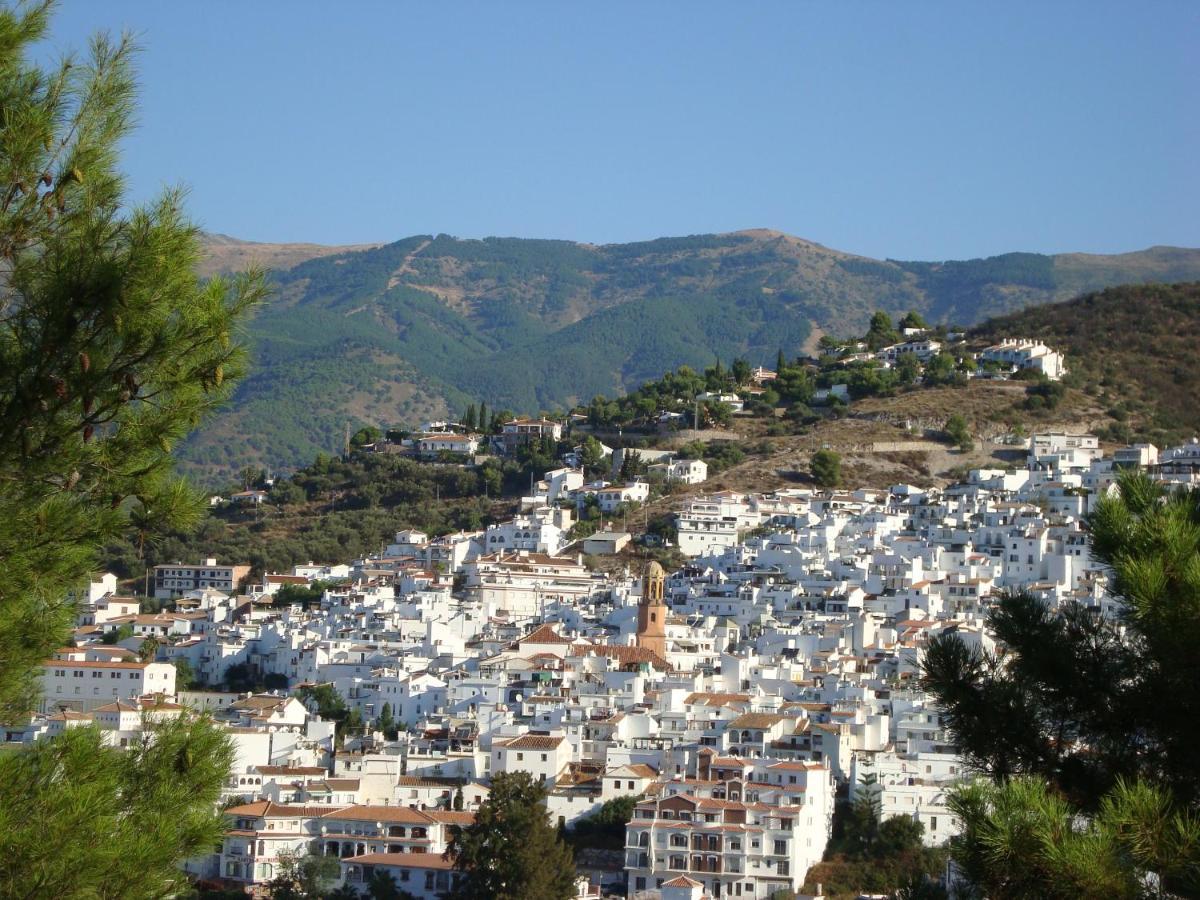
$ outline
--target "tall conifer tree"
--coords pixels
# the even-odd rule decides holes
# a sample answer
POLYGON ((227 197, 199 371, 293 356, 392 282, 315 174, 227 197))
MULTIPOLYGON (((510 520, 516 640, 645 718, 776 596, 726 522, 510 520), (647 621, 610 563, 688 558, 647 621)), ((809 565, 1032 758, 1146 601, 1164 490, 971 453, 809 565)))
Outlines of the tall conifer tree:
MULTIPOLYGON (((180 192, 171 191, 145 207, 126 208, 116 149, 132 124, 135 94, 132 61, 136 49, 129 38, 95 37, 88 55, 44 67, 30 60, 32 46, 47 36, 52 3, 33 2, 0 8, 0 426, 0 554, 5 570, 0 586, 0 721, 14 721, 36 705, 41 663, 68 639, 75 614, 71 593, 85 587, 99 548, 137 523, 147 531, 197 520, 203 508, 200 496, 173 475, 172 449, 229 391, 245 360, 236 334, 244 313, 264 292, 259 274, 200 283, 194 271, 200 254, 197 229, 183 215, 180 192)), ((126 753, 106 746, 94 728, 76 728, 29 751, 0 755, 0 894, 7 896, 169 897, 182 875, 176 864, 184 857, 210 852, 223 827, 215 806, 232 757, 228 740, 204 719, 182 719, 174 725, 157 726, 126 753)))

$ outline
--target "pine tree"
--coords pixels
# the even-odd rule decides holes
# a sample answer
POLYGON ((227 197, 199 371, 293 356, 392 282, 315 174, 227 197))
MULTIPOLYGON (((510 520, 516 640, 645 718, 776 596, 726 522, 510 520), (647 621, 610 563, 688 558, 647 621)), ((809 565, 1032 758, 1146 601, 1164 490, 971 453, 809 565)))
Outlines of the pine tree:
POLYGON ((782 373, 782 372, 786 366, 784 351, 780 348, 777 353, 776 370, 777 375, 782 373))
POLYGON ((899 341, 900 336, 893 324, 889 315, 883 311, 877 311, 872 317, 866 339, 869 350, 875 351, 899 341))
MULTIPOLYGON (((6 573, 0 585, 0 721, 12 721, 35 706, 40 665, 68 638, 75 611, 70 592, 86 585, 97 548, 128 533, 134 517, 147 532, 197 521, 203 500, 173 474, 172 448, 225 397, 244 366, 244 352, 233 338, 245 312, 264 292, 259 274, 199 283, 194 270, 200 255, 197 229, 183 216, 180 192, 169 192, 146 207, 126 207, 116 149, 133 122, 133 44, 129 38, 94 38, 87 60, 69 58, 43 69, 30 61, 31 47, 46 37, 52 4, 34 2, 0 9, 0 297, 5 327, 0 334, 0 554, 6 573)), ((172 896, 181 880, 180 859, 209 852, 224 828, 215 808, 233 756, 227 738, 205 719, 189 717, 154 727, 125 751, 109 747, 95 727, 74 728, 25 751, 0 755, 0 896, 124 898, 172 896)))
POLYGON ((0 830, 5 848, 0 857, 0 897, 32 897, 148 898, 174 896, 176 888, 187 884, 177 862, 186 857, 209 853, 225 829, 225 819, 217 810, 221 789, 233 760, 233 747, 225 735, 206 720, 180 717, 152 727, 143 740, 134 740, 126 750, 111 746, 97 727, 71 728, 56 738, 40 740, 30 749, 0 754, 0 830))
POLYGON ((575 869, 571 850, 560 838, 544 806, 545 790, 526 772, 499 773, 493 778, 489 797, 481 804, 474 823, 455 832, 449 849, 463 878, 451 895, 452 900, 566 900, 574 895, 575 869))
POLYGON ((1028 594, 1005 596, 991 611, 988 624, 1005 650, 1003 659, 968 648, 952 634, 931 640, 924 662, 924 684, 939 700, 957 744, 978 769, 1001 779, 1025 773, 1046 778, 1074 802, 1092 809, 1119 778, 1142 778, 1167 786, 1179 803, 1200 803, 1200 744, 1194 738, 1195 722, 1200 720, 1200 672, 1193 660, 1200 634, 1200 490, 1170 495, 1142 474, 1120 475, 1117 494, 1099 499, 1088 521, 1094 557, 1112 567, 1112 588, 1126 605, 1120 621, 1098 616, 1076 603, 1055 610, 1028 594))
POLYGON ((376 725, 382 731, 388 740, 394 739, 397 731, 392 709, 391 704, 386 702, 382 706, 376 725))
POLYGON ((476 408, 474 404, 469 404, 462 420, 461 424, 468 433, 475 431, 477 426, 476 421, 476 408))
POLYGON ((810 465, 811 474, 815 482, 821 487, 830 488, 837 487, 841 479, 840 465, 841 461, 840 456, 835 452, 825 448, 814 453, 810 465))
POLYGON ((1042 779, 1021 777, 993 784, 982 780, 954 788, 947 804, 961 822, 962 832, 950 845, 959 876, 962 896, 984 896, 998 900, 1097 897, 1132 900, 1148 897, 1195 896, 1200 884, 1200 820, 1176 806, 1165 789, 1140 782, 1119 784, 1105 796, 1096 813, 1086 816, 1042 779))
POLYGON ((1138 896, 1146 871, 1161 875, 1171 890, 1200 890, 1200 746, 1194 737, 1200 714, 1200 672, 1193 659, 1200 636, 1200 490, 1168 492, 1141 473, 1122 473, 1116 494, 1100 498, 1087 521, 1094 557, 1111 568, 1111 589, 1125 604, 1118 621, 1097 615, 1075 603, 1052 609, 1027 593, 1005 596, 989 613, 989 623, 1004 656, 974 650, 950 633, 931 640, 924 659, 923 685, 937 700, 954 741, 969 764, 998 783, 963 791, 955 802, 968 830, 955 858, 988 897, 1022 896, 1024 880, 1006 881, 1023 871, 1063 885, 1060 893, 1041 892, 1038 896, 1138 896))
POLYGON ((640 455, 636 449, 629 448, 625 448, 622 455, 622 462, 619 471, 619 479, 624 482, 631 482, 636 478, 640 471, 640 455))
POLYGON ((479 408, 477 423, 478 430, 483 433, 490 433, 491 430, 486 403, 481 401, 479 408))
POLYGON ((124 209, 116 146, 132 124, 134 90, 132 63, 135 48, 129 38, 94 40, 89 61, 71 60, 42 71, 26 58, 30 45, 46 36, 51 4, 42 2, 0 10, 0 256, 0 303, 6 324, 0 336, 0 557, 6 562, 0 596, 0 721, 31 708, 37 667, 66 639, 74 611, 66 598, 92 571, 95 549, 121 534, 135 511, 151 527, 195 521, 203 511, 196 494, 174 475, 171 450, 228 392, 244 364, 244 353, 232 337, 245 311, 263 292, 260 276, 197 281, 198 231, 183 217, 180 192, 170 192, 146 208, 124 209))

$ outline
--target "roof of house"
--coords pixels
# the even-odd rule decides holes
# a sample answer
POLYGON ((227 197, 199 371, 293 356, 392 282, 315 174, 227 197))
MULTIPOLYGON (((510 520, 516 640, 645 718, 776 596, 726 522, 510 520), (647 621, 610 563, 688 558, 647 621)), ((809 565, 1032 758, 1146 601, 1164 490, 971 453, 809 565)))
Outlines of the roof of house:
POLYGON ((745 713, 732 720, 729 724, 729 728, 756 729, 768 729, 781 722, 796 717, 787 715, 767 713, 745 713))
POLYGON ((261 800, 229 808, 225 812, 230 815, 239 816, 252 816, 258 818, 287 817, 321 817, 331 812, 330 807, 280 804, 269 800, 261 800))
POLYGON ((346 858, 342 862, 355 863, 364 865, 383 866, 408 869, 426 869, 449 870, 455 868, 455 860, 447 859, 436 853, 421 853, 417 854, 403 853, 372 853, 346 858))
POLYGON ((684 701, 685 705, 723 706, 744 704, 749 703, 751 698, 749 694, 719 692, 697 692, 689 695, 684 701))
POLYGON ((328 775, 328 771, 325 768, 313 766, 271 766, 262 765, 254 767, 259 774, 266 775, 290 775, 323 776, 328 775))
POLYGON ((556 630, 549 624, 544 624, 520 639, 517 643, 520 644, 528 643, 535 644, 570 644, 572 641, 558 634, 556 630))
POLYGON ((620 665, 627 665, 637 663, 645 663, 663 670, 670 669, 670 664, 655 652, 646 648, 603 644, 597 644, 581 648, 583 655, 591 654, 605 656, 617 660, 620 665))
POLYGON ((527 734, 508 740, 502 740, 494 742, 498 745, 508 749, 525 750, 537 750, 556 749, 567 739, 561 736, 537 735, 527 734))
POLYGON ((421 811, 401 806, 356 805, 325 812, 323 817, 328 819, 409 824, 426 825, 434 821, 429 815, 421 811))
POLYGON ((59 660, 54 659, 43 662, 43 666, 50 668, 62 667, 67 668, 74 667, 116 669, 143 669, 154 663, 110 661, 59 660))

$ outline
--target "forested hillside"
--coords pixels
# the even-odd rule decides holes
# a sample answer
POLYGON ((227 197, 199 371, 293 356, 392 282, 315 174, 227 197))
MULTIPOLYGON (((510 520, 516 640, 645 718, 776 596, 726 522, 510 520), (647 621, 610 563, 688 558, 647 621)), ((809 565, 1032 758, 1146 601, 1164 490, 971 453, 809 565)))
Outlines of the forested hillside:
POLYGON ((1200 381, 1195 364, 1196 349, 1200 344, 1200 282, 1172 284, 1130 285, 1091 293, 1068 302, 1046 305, 991 320, 977 330, 982 339, 1017 334, 1039 338, 1067 353, 1071 381, 1098 398, 1113 420, 1106 436, 1116 440, 1148 439, 1161 446, 1200 435, 1200 381))
POLYGON ((823 333, 846 334, 862 331, 872 311, 919 311, 932 321, 968 325, 993 315, 1123 282, 1200 278, 1200 251, 1164 247, 1120 256, 1009 254, 988 259, 941 263, 881 261, 855 256, 775 232, 762 230, 600 246, 561 241, 512 239, 460 240, 446 236, 416 236, 371 249, 317 255, 275 274, 276 294, 250 325, 254 365, 226 413, 189 440, 183 451, 184 464, 201 477, 223 477, 247 463, 290 468, 339 447, 346 425, 411 426, 428 417, 461 412, 470 401, 525 412, 557 408, 627 389, 683 363, 699 367, 738 356, 769 365, 779 349, 795 356, 823 333))

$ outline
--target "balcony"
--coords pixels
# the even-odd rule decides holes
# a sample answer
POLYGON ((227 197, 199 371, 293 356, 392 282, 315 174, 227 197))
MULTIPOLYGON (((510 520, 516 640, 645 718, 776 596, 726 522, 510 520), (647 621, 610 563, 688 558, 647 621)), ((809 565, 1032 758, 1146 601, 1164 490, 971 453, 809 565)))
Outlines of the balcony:
POLYGON ((691 859, 690 871, 698 873, 717 874, 721 874, 723 870, 723 866, 722 861, 718 858, 712 857, 704 858, 693 856, 691 859))

